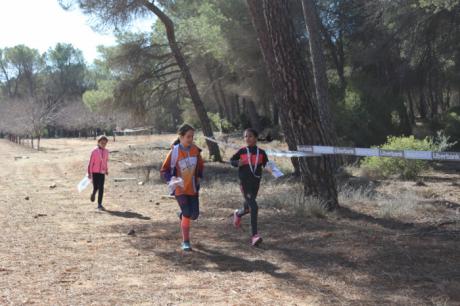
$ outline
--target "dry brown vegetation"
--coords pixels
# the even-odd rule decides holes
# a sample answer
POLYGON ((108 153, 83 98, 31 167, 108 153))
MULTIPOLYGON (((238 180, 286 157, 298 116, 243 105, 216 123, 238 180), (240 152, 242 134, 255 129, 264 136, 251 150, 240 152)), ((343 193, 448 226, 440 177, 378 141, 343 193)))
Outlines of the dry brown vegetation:
POLYGON ((195 251, 187 255, 179 250, 180 238, 175 201, 165 197, 166 189, 158 178, 158 168, 174 135, 158 136, 119 137, 108 145, 113 152, 105 199, 106 212, 98 213, 89 201, 89 190, 77 193, 76 184, 83 177, 89 152, 94 144, 93 140, 71 139, 42 140, 43 152, 36 152, 0 139, 0 220, 2 235, 0 242, 0 304, 29 305, 59 305, 78 304, 117 305, 140 304, 147 305, 220 304, 243 305, 366 305, 381 304, 404 305, 460 305, 460 203, 460 173, 453 171, 435 171, 425 174, 423 184, 398 181, 370 182, 362 178, 346 177, 341 179, 340 201, 343 207, 338 213, 326 214, 317 204, 305 203, 299 195, 299 187, 291 176, 276 181, 266 175, 260 194, 260 231, 265 239, 261 248, 250 248, 248 219, 244 220, 244 231, 236 231, 231 227, 229 214, 242 203, 235 170, 224 164, 206 163, 206 176, 201 197, 201 217, 192 226, 192 241, 195 251), (151 169, 149 181, 142 185, 137 183, 146 179, 146 168, 151 169), (113 181, 119 177, 136 179, 120 182, 113 181))

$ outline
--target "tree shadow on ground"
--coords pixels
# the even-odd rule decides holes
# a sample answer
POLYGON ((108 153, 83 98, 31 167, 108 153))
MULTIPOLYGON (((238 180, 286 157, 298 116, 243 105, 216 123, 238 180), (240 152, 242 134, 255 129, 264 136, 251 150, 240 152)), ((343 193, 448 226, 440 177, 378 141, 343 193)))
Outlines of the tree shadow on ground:
MULTIPOLYGON (((266 260, 257 259, 255 260, 249 260, 239 256, 230 255, 225 250, 213 249, 198 242, 193 250, 193 259, 190 260, 190 265, 185 265, 184 268, 197 271, 209 271, 232 272, 247 272, 245 273, 262 272, 268 274, 273 277, 293 280, 295 279, 290 273, 280 272, 280 267, 266 260)), ((175 262, 176 251, 172 251, 168 252, 156 252, 156 254, 166 260, 175 262)))
POLYGON ((367 214, 361 213, 344 206, 342 206, 338 209, 337 214, 339 217, 346 218, 353 221, 361 221, 373 224, 378 225, 385 228, 397 230, 405 230, 414 228, 414 223, 406 223, 395 219, 383 218, 377 218, 367 214))
MULTIPOLYGON (((412 297, 427 303, 432 303, 431 298, 438 296, 444 296, 451 302, 460 302, 460 291, 456 290, 460 287, 460 259, 459 230, 439 228, 422 224, 420 225, 402 223, 396 220, 379 219, 348 209, 347 213, 350 218, 333 221, 333 228, 328 228, 328 222, 323 222, 324 230, 329 233, 313 239, 305 240, 304 236, 292 239, 286 239, 280 236, 268 247, 283 253, 290 262, 307 265, 309 269, 315 269, 320 273, 326 273, 364 290, 372 292, 372 296, 379 296, 383 298, 382 303, 394 303, 389 298, 392 294, 403 288, 409 290, 412 297), (356 280, 347 276, 354 273, 363 274, 367 276, 365 281, 356 280), (340 255, 349 253, 356 255, 345 256, 345 261, 340 255)), ((284 230, 295 234, 295 226, 287 226, 284 230)), ((292 224, 297 223, 293 217, 292 224)), ((287 233, 285 237, 291 236, 287 233)))
MULTIPOLYGON (((195 243, 193 254, 185 256, 179 249, 180 234, 178 222, 155 221, 151 223, 112 227, 113 231, 124 233, 134 227, 137 236, 129 239, 130 246, 140 251, 160 257, 165 263, 165 267, 172 265, 176 269, 212 272, 241 272, 246 273, 261 272, 281 280, 288 280, 295 288, 304 290, 309 285, 320 287, 332 303, 357 303, 372 304, 377 301, 389 304, 399 304, 390 298, 396 294, 407 295, 422 303, 432 303, 432 296, 444 296, 451 302, 460 302, 460 293, 453 289, 460 288, 460 256, 459 232, 454 229, 442 230, 423 224, 406 223, 396 219, 375 217, 343 206, 334 216, 323 219, 306 218, 289 214, 277 214, 272 210, 261 208, 260 225, 265 240, 261 249, 255 249, 247 245, 249 232, 236 232, 228 226, 222 225, 232 207, 240 207, 234 200, 226 199, 222 208, 216 203, 206 203, 201 219, 192 225, 192 235, 201 243, 195 243), (343 288, 368 293, 353 300, 346 293, 310 279, 312 273, 318 278, 326 279, 347 284, 343 288), (294 266, 297 270, 287 269, 286 266, 294 266)), ((205 181, 232 184, 238 181, 237 170, 224 163, 206 163, 205 181)), ((248 217, 243 223, 248 227, 248 217)))
MULTIPOLYGON (((351 288, 365 292, 376 301, 380 299, 382 303, 397 304, 390 297, 405 288, 412 299, 430 304, 433 296, 443 296, 451 302, 460 302, 460 294, 454 289, 460 287, 460 258, 459 231, 446 229, 439 230, 422 225, 401 223, 396 220, 379 219, 347 209, 344 217, 333 219, 307 219, 288 215, 276 217, 271 211, 260 215, 260 221, 265 240, 261 249, 255 249, 247 245, 249 233, 236 232, 228 227, 222 225, 222 217, 210 213, 206 219, 193 224, 193 236, 201 242, 193 244, 195 251, 185 257, 179 248, 180 233, 178 222, 160 222, 112 227, 113 231, 125 233, 131 228, 135 229, 137 236, 130 238, 129 243, 135 249, 158 256, 177 269, 212 272, 241 272, 246 273, 261 272, 276 278, 289 281, 294 288, 303 290, 309 286, 321 287, 330 301, 349 303, 363 302, 365 298, 355 300, 346 298, 343 292, 320 286, 309 279, 306 274, 310 273, 345 283, 351 288), (286 271, 286 264, 298 267, 294 270, 286 271)), ((246 219, 244 225, 248 226, 246 219)))

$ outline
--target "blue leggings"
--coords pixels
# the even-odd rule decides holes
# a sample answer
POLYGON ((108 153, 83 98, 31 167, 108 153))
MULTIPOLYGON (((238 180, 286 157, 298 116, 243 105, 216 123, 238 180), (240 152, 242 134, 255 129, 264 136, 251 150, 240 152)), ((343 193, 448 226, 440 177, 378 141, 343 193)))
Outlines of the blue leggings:
POLYGON ((194 196, 186 195, 180 195, 175 197, 180 207, 181 211, 181 216, 184 216, 191 219, 191 220, 195 220, 198 218, 199 214, 199 199, 198 195, 194 196))

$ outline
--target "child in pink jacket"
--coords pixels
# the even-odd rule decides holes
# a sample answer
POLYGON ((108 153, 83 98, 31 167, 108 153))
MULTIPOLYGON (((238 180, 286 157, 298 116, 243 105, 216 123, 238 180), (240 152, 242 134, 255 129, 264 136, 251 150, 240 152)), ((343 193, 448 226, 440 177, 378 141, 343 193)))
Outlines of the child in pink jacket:
POLYGON ((97 191, 98 193, 98 210, 104 210, 102 203, 104 189, 105 175, 108 175, 108 167, 109 151, 105 148, 108 142, 108 138, 104 135, 98 137, 97 143, 97 147, 91 152, 90 160, 88 166, 88 177, 92 180, 93 184, 93 191, 90 198, 91 202, 94 202, 97 191))

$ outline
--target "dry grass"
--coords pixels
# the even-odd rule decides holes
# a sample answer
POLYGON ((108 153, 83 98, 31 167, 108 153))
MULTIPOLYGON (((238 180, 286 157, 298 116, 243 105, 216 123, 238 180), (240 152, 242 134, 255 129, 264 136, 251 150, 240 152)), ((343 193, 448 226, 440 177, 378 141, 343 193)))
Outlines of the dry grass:
POLYGON ((201 305, 456 305, 460 303, 459 216, 455 211, 460 192, 452 182, 458 182, 460 174, 435 172, 425 178, 426 186, 414 186, 414 182, 384 181, 374 185, 369 190, 343 189, 340 194, 343 209, 324 218, 310 217, 313 213, 300 213, 315 205, 300 198, 297 186, 288 181, 275 181, 266 174, 260 192, 260 231, 264 238, 262 248, 249 247, 249 219, 244 217, 241 232, 231 227, 229 214, 243 203, 238 187, 236 170, 224 164, 207 163, 201 198, 201 217, 192 226, 192 241, 195 251, 186 255, 179 250, 180 237, 175 201, 164 197, 167 188, 158 179, 157 170, 167 151, 146 148, 174 141, 174 135, 156 136, 117 137, 117 143, 109 142, 109 148, 120 152, 112 154, 105 202, 108 212, 97 213, 88 198, 88 190, 80 194, 76 192, 76 185, 83 175, 90 150, 96 144, 91 140, 65 139, 42 140, 45 152, 37 152, 0 140, 0 221, 2 232, 0 243, 0 305, 7 305, 201 305), (405 194, 416 203, 415 215, 403 213, 382 217, 383 206, 395 211, 405 203, 382 204, 379 199, 404 198, 405 194), (137 176, 139 167, 151 167, 151 182, 141 186, 136 181, 114 182, 115 177, 137 176), (131 156, 132 147, 137 151, 145 151, 137 161, 131 156), (436 197, 425 198, 431 189, 436 197), (14 156, 24 156, 31 158, 14 160, 14 156), (133 229, 136 235, 127 235, 133 229))
POLYGON ((377 203, 379 208, 378 215, 385 218, 394 218, 410 216, 415 216, 417 213, 416 209, 421 199, 418 197, 414 191, 408 191, 402 192, 391 196, 382 196, 377 199, 377 203))
POLYGON ((418 205, 423 199, 416 194, 415 191, 409 190, 399 190, 391 194, 378 193, 377 194, 373 186, 365 186, 357 188, 345 187, 339 190, 339 202, 349 207, 354 207, 360 204, 366 204, 374 207, 373 214, 380 217, 387 218, 415 217, 418 213, 417 209, 419 205, 418 205))
POLYGON ((326 204, 317 198, 309 196, 305 196, 302 185, 295 183, 272 184, 267 187, 270 191, 264 194, 261 198, 261 203, 262 201, 266 207, 273 207, 277 209, 282 209, 290 213, 299 217, 304 217, 325 218, 327 214, 327 208, 326 204))

